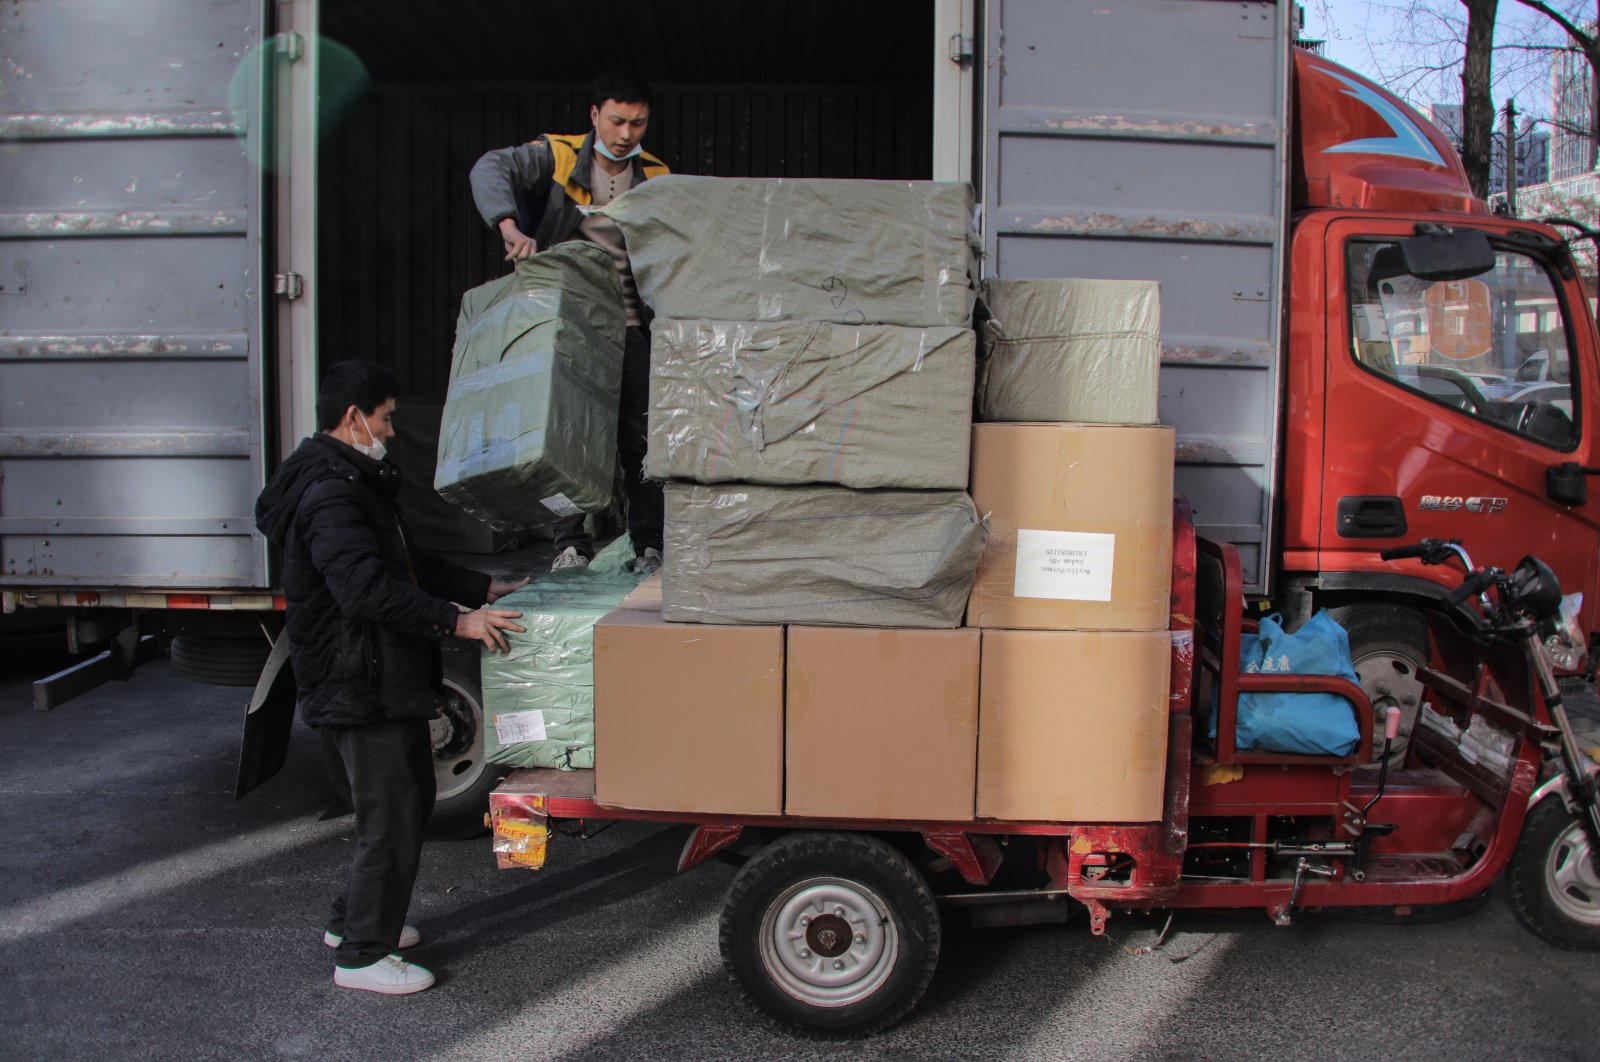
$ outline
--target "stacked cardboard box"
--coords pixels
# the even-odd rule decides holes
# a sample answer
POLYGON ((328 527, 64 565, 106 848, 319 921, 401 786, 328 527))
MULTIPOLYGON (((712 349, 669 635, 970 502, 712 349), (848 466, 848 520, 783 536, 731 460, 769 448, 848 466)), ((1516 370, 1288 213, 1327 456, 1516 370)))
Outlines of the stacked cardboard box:
POLYGON ((1013 281, 987 285, 979 409, 990 422, 974 425, 971 491, 992 527, 968 609, 967 624, 982 631, 976 814, 1006 820, 1150 822, 1161 818, 1168 714, 1170 590, 1174 432, 1155 420, 1160 311, 1154 284, 1098 281, 1013 281))

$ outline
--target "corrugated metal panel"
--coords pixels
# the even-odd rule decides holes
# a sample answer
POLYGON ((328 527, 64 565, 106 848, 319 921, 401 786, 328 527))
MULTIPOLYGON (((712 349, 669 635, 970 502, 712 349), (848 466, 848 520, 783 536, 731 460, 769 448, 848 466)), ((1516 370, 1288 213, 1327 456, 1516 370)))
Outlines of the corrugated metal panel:
POLYGON ((101 0, 27 4, 20 27, 0 35, 0 63, 7 72, 0 100, 0 387, 0 582, 7 585, 224 587, 265 585, 267 557, 248 517, 262 478, 259 178, 240 139, 256 135, 252 116, 229 109, 229 82, 263 34, 261 0, 217 0, 201 6, 175 0, 130 5, 101 0))
MULTIPOLYGON (((467 173, 483 151, 531 139, 540 133, 585 131, 588 127, 587 85, 515 87, 382 86, 366 97, 322 144, 319 183, 319 345, 322 362, 349 357, 371 358, 392 366, 408 393, 445 388, 460 293, 506 271, 498 240, 483 223, 472 203, 467 173)), ((735 176, 780 176, 924 179, 930 175, 932 150, 931 81, 918 86, 658 84, 646 146, 678 172, 735 176)))
POLYGON ((1214 0, 989 0, 986 28, 984 201, 988 274, 1010 277, 1154 278, 1162 284, 1163 336, 1160 419, 1178 429, 1178 488, 1193 504, 1199 530, 1239 547, 1249 590, 1264 592, 1270 582, 1279 423, 1283 256, 1287 197, 1287 101, 1291 8, 1287 3, 1221 3, 1214 0))

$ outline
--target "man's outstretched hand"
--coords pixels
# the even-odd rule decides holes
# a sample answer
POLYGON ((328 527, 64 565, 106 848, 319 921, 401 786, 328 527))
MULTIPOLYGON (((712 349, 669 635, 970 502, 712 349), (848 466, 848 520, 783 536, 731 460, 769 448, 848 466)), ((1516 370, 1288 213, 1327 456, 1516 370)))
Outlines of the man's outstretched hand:
POLYGON ((500 222, 499 227, 507 261, 519 261, 533 256, 538 250, 536 241, 522 232, 513 218, 506 218, 500 222))
POLYGON ((530 577, 525 577, 518 581, 500 580, 492 580, 487 595, 487 602, 491 604, 526 585, 530 581, 530 577))
POLYGON ((525 632, 525 627, 512 622, 521 615, 520 611, 483 607, 472 611, 458 614, 454 635, 466 640, 479 642, 491 651, 508 652, 508 646, 502 631, 525 632))

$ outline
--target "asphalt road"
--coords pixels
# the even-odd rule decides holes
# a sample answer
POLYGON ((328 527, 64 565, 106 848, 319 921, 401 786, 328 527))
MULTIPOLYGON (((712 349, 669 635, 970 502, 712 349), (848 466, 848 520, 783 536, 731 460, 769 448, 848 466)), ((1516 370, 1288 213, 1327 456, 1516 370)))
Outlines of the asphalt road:
POLYGON ((718 863, 675 877, 681 830, 623 823, 588 841, 558 839, 546 871, 496 871, 486 839, 428 845, 412 916, 428 938, 414 957, 440 974, 440 986, 416 997, 388 998, 334 988, 320 923, 349 852, 351 819, 324 816, 331 802, 310 732, 299 730, 286 772, 240 803, 230 798, 243 691, 189 685, 161 662, 45 715, 32 711, 27 681, 58 665, 38 654, 0 664, 0 1058, 404 1059, 591 1058, 1371 1059, 1600 1058, 1600 986, 1596 957, 1551 949, 1518 924, 1501 889, 1476 915, 1438 926, 1375 926, 1302 915, 1291 928, 1273 928, 1263 913, 1179 914, 1167 942, 1150 956, 1124 950, 1153 940, 1160 920, 1115 917, 1109 939, 1092 939, 1084 925, 950 932, 939 974, 920 1008, 904 1025, 864 1044, 813 1044, 770 1031, 741 1006, 723 978, 714 937, 718 906, 733 869, 718 863))

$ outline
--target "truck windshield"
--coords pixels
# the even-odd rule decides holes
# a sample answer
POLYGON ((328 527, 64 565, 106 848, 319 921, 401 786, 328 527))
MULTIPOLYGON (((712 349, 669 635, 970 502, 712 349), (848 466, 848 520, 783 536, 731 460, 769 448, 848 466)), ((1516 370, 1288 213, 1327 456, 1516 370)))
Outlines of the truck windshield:
POLYGON ((1459 281, 1429 281, 1412 276, 1406 269, 1398 241, 1360 240, 1346 245, 1353 357, 1367 370, 1434 401, 1556 449, 1570 449, 1576 444, 1579 430, 1574 413, 1577 387, 1570 370, 1568 335, 1562 305, 1548 272, 1537 260, 1517 252, 1497 249, 1495 269, 1478 277, 1459 281))

